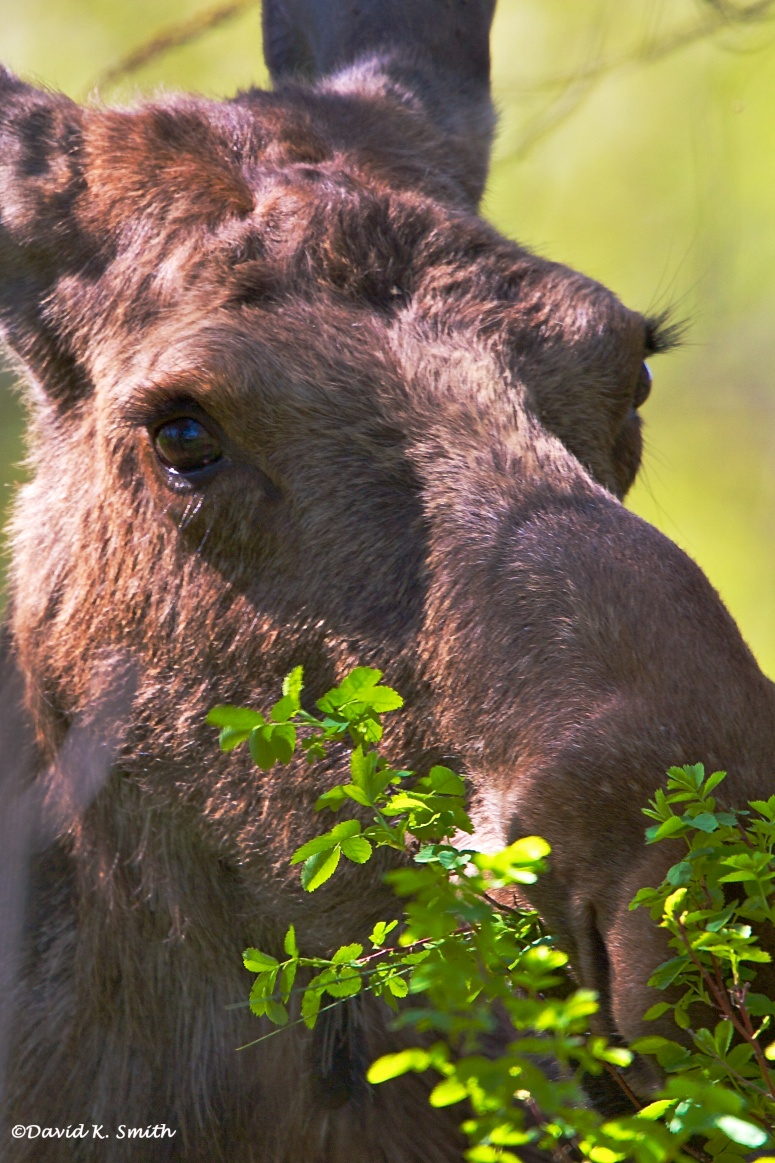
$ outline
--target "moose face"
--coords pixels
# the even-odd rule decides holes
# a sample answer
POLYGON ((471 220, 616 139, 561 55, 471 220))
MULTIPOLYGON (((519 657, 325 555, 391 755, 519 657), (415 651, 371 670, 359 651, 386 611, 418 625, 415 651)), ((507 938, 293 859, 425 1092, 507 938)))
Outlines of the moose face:
POLYGON ((19 583, 15 606, 36 656, 30 663, 65 716, 74 713, 84 688, 83 654, 125 635, 153 639, 153 656, 171 672, 212 672, 201 653, 220 638, 207 619, 218 618, 247 658, 256 649, 266 667, 265 639, 245 628, 270 612, 275 629, 314 623, 360 657, 416 653, 427 588, 431 493, 440 474, 460 483, 483 454, 514 464, 499 501, 506 508, 549 474, 576 476, 621 496, 633 480, 640 457, 638 406, 649 391, 644 360, 663 344, 655 327, 626 309, 603 287, 502 240, 468 210, 440 200, 432 177, 418 190, 384 161, 341 152, 341 121, 364 116, 359 88, 332 101, 299 89, 284 101, 260 93, 225 106, 187 99, 130 112, 85 111, 9 82, 7 263, 23 275, 8 283, 5 316, 17 348, 37 376, 33 424, 40 456, 17 523, 17 573, 44 570, 38 586, 19 583), (24 515, 45 494, 58 515, 43 524, 24 515), (82 603, 83 588, 100 574, 110 601, 82 603), (63 627, 63 658, 51 646, 52 588, 61 595, 52 618, 63 627), (223 616, 226 589, 239 596, 240 610, 223 616), (208 632, 182 633, 180 619, 190 619, 208 632))
MULTIPOLYGON (((30 378, 32 482, 21 491, 13 526, 12 642, 42 763, 52 760, 73 719, 87 710, 104 657, 117 649, 132 656, 138 677, 126 743, 108 783, 61 846, 69 864, 40 886, 42 924, 71 926, 76 946, 38 964, 35 979, 89 980, 56 1049, 28 1023, 13 1102, 31 1110, 55 1068, 103 1081, 141 1113, 173 1097, 182 1123, 215 1092, 241 1095, 224 1124, 229 1147, 245 1142, 257 1160, 306 1157, 291 1132, 257 1132, 281 1070, 271 1053, 249 1068, 233 1066, 226 1051, 240 1041, 239 1018, 220 1011, 243 987, 222 951, 258 942, 269 949, 293 919, 311 948, 325 949, 381 914, 384 891, 377 879, 367 894, 343 873, 310 908, 287 861, 316 825, 312 804, 344 760, 313 773, 291 766, 258 778, 248 761, 220 756, 203 718, 214 702, 270 703, 289 668, 302 662, 313 697, 357 663, 378 664, 408 701, 387 742, 396 757, 420 769, 439 751, 469 775, 478 843, 490 847, 539 832, 553 844, 552 873, 536 886, 534 900, 570 952, 580 981, 600 991, 605 1029, 633 1037, 650 1000, 646 980, 664 954, 658 935, 626 907, 637 886, 660 874, 660 855, 644 854, 640 811, 667 764, 701 760, 736 771, 740 799, 760 789, 775 738, 772 691, 704 577, 675 547, 620 506, 640 464, 640 409, 651 387, 646 360, 670 344, 670 330, 627 309, 604 287, 505 241, 475 215, 490 137, 486 41, 492 5, 460 5, 441 30, 421 2, 403 13, 409 46, 380 5, 364 4, 360 15, 301 0, 266 6, 268 57, 276 77, 310 70, 323 80, 242 95, 226 105, 180 97, 126 111, 86 110, 2 74, 0 88, 0 323, 30 378), (196 1078, 184 1060, 208 1045, 208 1064, 196 1078), (109 1011, 110 1051, 95 1034, 109 1011), (81 905, 61 904, 64 879, 81 905), (130 1056, 144 1063, 129 1079, 130 1056)), ((431 1139, 397 1158, 451 1159, 455 1141, 429 1122, 431 1139)), ((323 1117, 301 1087, 299 1126, 323 1117)), ((68 1101, 86 1101, 73 1081, 68 1101)))

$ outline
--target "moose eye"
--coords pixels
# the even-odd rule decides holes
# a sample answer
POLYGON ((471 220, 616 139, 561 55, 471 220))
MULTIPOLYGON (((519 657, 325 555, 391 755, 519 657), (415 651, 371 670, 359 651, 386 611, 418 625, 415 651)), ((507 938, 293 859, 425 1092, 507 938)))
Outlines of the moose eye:
POLYGON ((161 424, 153 433, 153 441, 156 452, 162 463, 168 468, 182 474, 193 474, 206 468, 222 458, 223 452, 219 443, 207 428, 198 420, 192 417, 180 417, 161 424))
POLYGON ((646 400, 650 394, 652 382, 652 376, 648 364, 643 361, 641 367, 634 394, 633 405, 637 410, 646 400))

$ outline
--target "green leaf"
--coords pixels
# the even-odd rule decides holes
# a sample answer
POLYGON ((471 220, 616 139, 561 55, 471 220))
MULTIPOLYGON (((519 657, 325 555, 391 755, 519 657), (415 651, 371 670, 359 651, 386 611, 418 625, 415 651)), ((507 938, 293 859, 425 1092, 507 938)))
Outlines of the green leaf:
POLYGON ((695 828, 706 833, 710 833, 716 830, 719 825, 715 815, 709 812, 704 812, 690 818, 684 818, 686 822, 695 828))
POLYGON ((295 851, 291 858, 291 864, 294 865, 306 860, 310 857, 332 849, 342 840, 350 838, 359 834, 361 827, 359 821, 349 820, 335 826, 331 831, 313 839, 295 851))
POLYGON ((727 776, 727 773, 723 771, 716 771, 709 776, 704 785, 703 790, 703 794, 706 798, 727 776))
MULTIPOLYGON (((520 1157, 511 1152, 500 1147, 487 1144, 480 1144, 468 1150, 465 1157, 470 1163, 520 1163, 520 1157)), ((531 1141, 531 1137, 526 1134, 520 1141, 522 1143, 531 1141)))
POLYGON ((714 1040, 720 1056, 724 1057, 728 1051, 732 1041, 734 1030, 731 1020, 725 1019, 717 1023, 714 1032, 714 1040))
POLYGON ((399 791, 389 799, 384 808, 385 813, 390 816, 401 814, 418 809, 426 809, 428 797, 424 794, 412 791, 399 791))
POLYGON ((398 926, 398 920, 394 920, 388 923, 381 921, 376 924, 369 938, 372 945, 376 948, 380 948, 385 944, 387 936, 398 926))
POLYGON ((666 878, 667 882, 676 887, 688 885, 692 881, 693 871, 691 863, 683 861, 669 868, 666 878))
POLYGON ((377 713, 383 713, 399 709, 403 706, 404 701, 401 695, 391 688, 387 686, 380 686, 373 689, 368 700, 368 704, 373 711, 377 713))
POLYGON ((718 878, 718 883, 742 883, 749 882, 766 884, 767 881, 773 879, 774 874, 763 874, 754 870, 737 870, 726 874, 718 878))
POLYGON ((346 968, 337 974, 336 978, 327 983, 326 990, 332 996, 338 998, 345 998, 354 996, 360 992, 363 984, 362 974, 356 968, 346 968))
POLYGON ((461 796, 465 796, 465 784, 462 778, 450 769, 440 765, 432 767, 426 778, 429 785, 436 793, 461 796))
POLYGON ((716 914, 712 919, 708 919, 705 923, 705 928, 710 932, 716 933, 727 925, 735 910, 735 905, 733 904, 721 912, 716 914))
POLYGON ((658 826, 651 827, 646 830, 646 837, 647 843, 651 844, 669 837, 682 830, 686 826, 684 821, 681 816, 671 815, 658 826))
POLYGON ((674 918, 676 913, 680 911, 683 904, 687 897, 687 892, 686 888, 679 888, 667 897, 664 903, 664 913, 666 917, 674 918))
POLYGON ((289 996, 294 984, 299 963, 297 960, 292 960, 286 964, 281 973, 281 989, 283 996, 283 1000, 287 1002, 289 996))
POLYGON ((221 750, 225 752, 230 752, 243 743, 249 738, 250 730, 239 730, 229 727, 223 727, 219 734, 219 745, 221 750))
POLYGON ((255 727, 249 737, 249 747, 251 755, 256 765, 265 770, 270 770, 278 760, 266 727, 255 727))
POLYGON ((371 843, 363 835, 341 840, 341 848, 345 857, 356 864, 363 864, 369 860, 373 851, 371 843))
POLYGON ((648 984, 655 988, 662 989, 671 984, 688 963, 690 959, 686 956, 681 956, 671 959, 659 966, 649 980, 648 984))
POLYGON ((637 1114, 637 1118, 653 1121, 659 1118, 668 1110, 676 1104, 677 1099, 664 1099, 657 1100, 640 1109, 637 1114))
MULTIPOLYGON (((318 708, 326 713, 342 715, 351 720, 369 712, 377 714, 397 709, 404 705, 401 696, 390 687, 378 685, 383 672, 373 668, 357 667, 349 674, 338 687, 329 691, 317 703, 318 708)), ((367 741, 377 741, 371 738, 367 727, 366 735, 367 741)), ((377 733, 376 738, 381 734, 381 730, 377 733)))
POLYGON ((491 855, 480 853, 474 855, 473 862, 478 868, 489 871, 501 877, 520 883, 534 883, 537 873, 541 871, 543 858, 549 854, 551 849, 547 841, 537 836, 529 836, 518 840, 504 849, 491 855))
POLYGON ((216 726, 220 726, 219 743, 221 750, 230 752, 249 738, 251 731, 265 722, 263 715, 253 710, 227 705, 221 705, 212 709, 207 716, 207 722, 216 726))
POLYGON ((277 762, 288 763, 293 755, 296 743, 296 728, 291 724, 267 724, 254 728, 249 737, 249 743, 250 751, 255 763, 264 770, 268 770, 277 762))
POLYGON ((326 808, 335 811, 339 809, 345 801, 347 796, 344 786, 338 785, 324 793, 318 798, 315 804, 315 811, 318 812, 326 808))
POLYGON ((775 1015, 775 1002, 765 995, 751 992, 747 994, 745 1004, 748 1013, 754 1016, 775 1015))
POLYGON ((266 995, 262 992, 256 992, 254 987, 251 991, 249 999, 249 1006, 252 1013, 258 1017, 263 1017, 266 1012, 266 995))
POLYGON ((354 784, 348 784, 343 789, 343 795, 364 806, 370 807, 372 803, 371 799, 367 793, 361 788, 354 784))
POLYGON ((295 713, 299 708, 290 697, 284 697, 272 706, 270 713, 270 719, 276 723, 286 723, 295 713))
POLYGON ((367 1080, 374 1085, 402 1075, 410 1071, 421 1072, 427 1069, 431 1063, 431 1054, 419 1048, 410 1048, 394 1053, 385 1055, 375 1061, 369 1068, 367 1072, 367 1080))
POLYGON ((297 944, 294 925, 291 924, 286 933, 284 940, 284 951, 291 957, 298 957, 299 950, 297 944))
POLYGON ((302 869, 301 880, 303 888, 308 892, 313 892, 332 876, 338 865, 341 853, 341 849, 338 844, 329 851, 319 852, 309 857, 305 862, 302 869))
POLYGON ((659 894, 655 889, 649 888, 639 889, 627 908, 631 911, 643 905, 652 906, 660 899, 659 894))
POLYGON ((337 840, 329 832, 307 842, 293 853, 290 863, 294 865, 305 861, 310 857, 329 851, 337 845, 337 840))
POLYGON ((349 673, 338 687, 333 688, 317 701, 317 707, 322 711, 335 714, 340 712, 349 703, 357 701, 364 702, 364 698, 378 683, 383 673, 375 668, 359 667, 349 673))
POLYGON ((551 848, 550 844, 540 836, 528 836, 516 841, 506 848, 499 855, 508 860, 510 865, 529 864, 539 861, 550 854, 551 848))
POLYGON ((649 1021, 654 1020, 661 1016, 671 1008, 669 1004, 665 1002, 660 1002, 649 1008, 644 1015, 644 1020, 649 1021))
POLYGON ((291 670, 283 680, 282 689, 283 696, 293 699, 298 707, 300 704, 300 695, 303 688, 303 667, 300 665, 291 670))
POLYGON ((756 1148, 764 1145, 769 1137, 766 1131, 760 1127, 731 1115, 721 1115, 715 1121, 715 1125, 734 1142, 749 1148, 756 1148))
POLYGON ((409 987, 407 982, 404 977, 393 975, 387 979, 387 987, 392 995, 399 998, 403 998, 407 996, 409 991, 409 987))
POLYGON ((382 738, 383 730, 379 722, 373 718, 359 719, 357 730, 359 739, 369 744, 376 744, 382 738))
POLYGON ((255 727, 264 724, 265 720, 262 714, 250 709, 228 705, 219 705, 211 709, 206 718, 207 723, 211 725, 248 733, 255 727))
POLYGON ((361 830, 361 825, 359 821, 355 820, 346 820, 335 826, 330 832, 330 836, 337 841, 340 841, 360 834, 361 830))
POLYGON ((304 1021, 308 1028, 312 1028, 315 1026, 321 1003, 322 995, 322 990, 318 989, 310 990, 308 989, 304 994, 302 999, 301 1014, 304 1021))
POLYGON ((246 969, 252 972, 260 973, 279 968, 279 962, 274 958, 254 948, 247 948, 243 954, 243 963, 246 969))
POLYGON ((352 943, 341 947, 337 950, 331 959, 334 964, 341 964, 357 960, 363 955, 363 946, 358 943, 352 943))
POLYGON ((350 765, 353 782, 358 788, 364 791, 368 788, 370 779, 375 769, 377 754, 373 751, 364 752, 362 746, 358 745, 351 754, 350 765))
POLYGON ((287 764, 292 757, 296 746, 296 729, 293 725, 289 724, 279 724, 272 729, 271 741, 277 760, 283 764, 287 764))
POLYGON ((656 1035, 642 1036, 630 1043, 630 1047, 635 1053, 642 1054, 655 1054, 664 1049, 673 1046, 677 1044, 666 1038, 656 1035))
POLYGON ((273 999, 267 999, 265 1005, 265 1012, 267 1017, 276 1025, 283 1026, 288 1023, 288 1012, 283 1004, 273 999))
POLYGON ((468 1090, 458 1078, 450 1077, 439 1082, 431 1093, 428 1100, 431 1106, 439 1108, 455 1104, 467 1098, 468 1090))

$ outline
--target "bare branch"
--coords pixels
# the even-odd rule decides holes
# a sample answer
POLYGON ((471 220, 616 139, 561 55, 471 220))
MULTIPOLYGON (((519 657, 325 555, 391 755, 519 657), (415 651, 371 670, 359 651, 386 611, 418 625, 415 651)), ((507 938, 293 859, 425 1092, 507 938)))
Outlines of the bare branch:
POLYGON ((617 71, 656 63, 675 53, 709 38, 730 26, 760 22, 773 14, 775 0, 759 0, 744 7, 725 0, 701 0, 710 10, 706 17, 685 28, 647 44, 635 52, 630 52, 611 58, 598 60, 569 74, 550 76, 529 85, 508 86, 509 93, 524 94, 560 90, 547 107, 527 122, 514 148, 506 155, 510 160, 523 158, 535 145, 572 116, 602 80, 617 71))
POLYGON ((117 61, 97 78, 92 87, 98 89, 110 87, 134 74, 151 62, 174 49, 190 44, 221 25, 235 18, 256 4, 256 0, 228 0, 226 2, 204 10, 190 18, 171 24, 117 61))

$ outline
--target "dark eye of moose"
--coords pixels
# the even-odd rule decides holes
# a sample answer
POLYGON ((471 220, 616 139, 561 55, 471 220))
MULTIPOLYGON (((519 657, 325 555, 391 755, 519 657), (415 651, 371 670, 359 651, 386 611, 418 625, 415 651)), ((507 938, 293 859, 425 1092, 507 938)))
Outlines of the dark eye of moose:
POLYGON ((153 434, 154 447, 159 458, 166 467, 181 474, 193 474, 206 468, 222 458, 223 452, 219 443, 206 427, 198 420, 192 417, 179 417, 161 424, 153 434))

